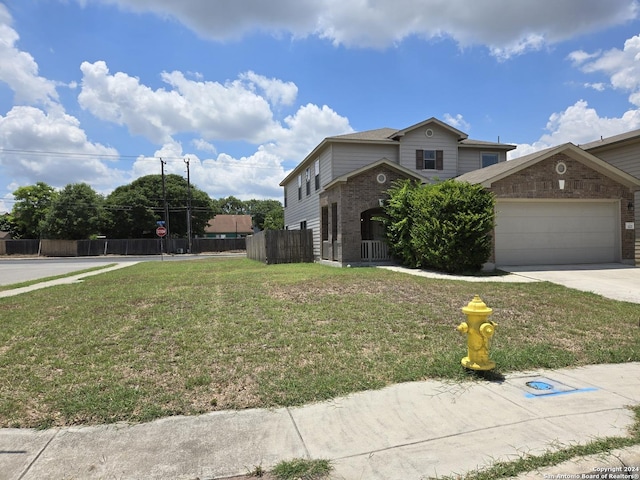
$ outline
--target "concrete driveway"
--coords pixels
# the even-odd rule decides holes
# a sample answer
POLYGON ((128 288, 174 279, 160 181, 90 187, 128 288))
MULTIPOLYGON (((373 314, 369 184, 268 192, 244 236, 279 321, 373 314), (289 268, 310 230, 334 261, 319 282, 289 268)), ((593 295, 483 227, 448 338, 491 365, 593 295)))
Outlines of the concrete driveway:
POLYGON ((614 264, 547 265, 541 266, 503 266, 497 267, 502 270, 531 279, 555 283, 571 288, 598 294, 608 298, 635 303, 640 303, 640 268, 622 264, 612 263, 614 264))

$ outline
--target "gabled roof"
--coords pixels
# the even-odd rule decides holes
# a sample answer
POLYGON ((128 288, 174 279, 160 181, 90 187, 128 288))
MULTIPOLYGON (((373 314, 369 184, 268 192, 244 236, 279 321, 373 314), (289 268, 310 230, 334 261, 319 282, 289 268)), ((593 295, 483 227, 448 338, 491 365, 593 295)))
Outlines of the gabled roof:
POLYGON ((205 233, 221 234, 224 233, 235 233, 248 234, 253 233, 252 223, 252 219, 251 215, 230 215, 220 214, 209 220, 207 225, 205 228, 205 233))
POLYGON ((479 140, 471 139, 466 139, 459 141, 459 148, 489 148, 493 150, 503 150, 508 151, 516 149, 517 147, 516 145, 500 143, 491 142, 479 140))
POLYGON ((640 189, 640 180, 615 167, 571 143, 566 143, 561 145, 536 152, 528 155, 480 169, 459 176, 455 180, 476 184, 480 184, 488 188, 494 183, 519 171, 532 166, 539 162, 561 153, 565 154, 571 158, 582 163, 599 172, 629 187, 640 189))
POLYGON ((414 130, 425 127, 431 124, 435 124, 444 129, 452 133, 458 137, 458 141, 468 138, 467 134, 439 120, 434 117, 428 119, 399 131, 395 132, 392 136, 393 140, 403 136, 407 133, 414 130))
POLYGON ((316 157, 321 150, 326 146, 332 143, 357 143, 380 144, 398 144, 400 138, 407 134, 408 132, 434 124, 450 132, 457 137, 458 145, 463 148, 490 148, 493 150, 503 150, 507 151, 515 149, 516 145, 480 141, 468 139, 467 134, 441 121, 434 117, 428 119, 401 130, 386 127, 382 128, 327 137, 319 144, 280 182, 279 186, 284 186, 298 174, 301 173, 310 160, 316 157))
POLYGON ((620 143, 629 143, 640 140, 640 129, 605 138, 604 138, 585 144, 579 146, 584 150, 593 150, 597 149, 601 147, 605 147, 620 143))
POLYGON ((343 183, 360 174, 383 165, 399 172, 413 178, 423 181, 426 179, 414 171, 400 165, 386 158, 381 158, 381 159, 371 164, 367 165, 336 178, 325 186, 324 190, 328 189, 339 183, 343 183))
POLYGON ((334 141, 374 141, 392 142, 391 138, 397 131, 397 129, 389 128, 381 128, 379 129, 369 130, 361 132, 357 132, 329 137, 327 138, 334 141))

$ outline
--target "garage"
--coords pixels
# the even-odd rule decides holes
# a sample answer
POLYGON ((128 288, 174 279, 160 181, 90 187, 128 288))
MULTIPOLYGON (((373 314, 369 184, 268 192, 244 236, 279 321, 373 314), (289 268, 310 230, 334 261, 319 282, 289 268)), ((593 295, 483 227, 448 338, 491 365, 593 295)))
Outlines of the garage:
POLYGON ((522 265, 600 263, 620 262, 620 200, 515 200, 499 199, 496 204, 495 259, 497 265, 522 265))
POLYGON ((640 190, 640 180, 618 169, 571 143, 567 143, 483 168, 458 176, 457 180, 479 185, 493 193, 496 200, 496 208, 493 253, 484 268, 512 265, 557 265, 611 263, 635 263, 635 192, 640 190))

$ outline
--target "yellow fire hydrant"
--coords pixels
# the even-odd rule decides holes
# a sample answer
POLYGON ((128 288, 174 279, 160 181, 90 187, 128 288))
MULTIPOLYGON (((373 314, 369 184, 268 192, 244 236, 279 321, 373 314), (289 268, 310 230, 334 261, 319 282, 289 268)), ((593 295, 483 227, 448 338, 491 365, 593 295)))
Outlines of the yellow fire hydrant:
POLYGON ((490 370, 494 368, 496 364, 489 359, 489 351, 491 339, 497 326, 495 322, 486 319, 491 314, 493 310, 487 306, 477 294, 472 301, 465 307, 460 310, 467 316, 467 321, 460 324, 456 329, 463 334, 467 334, 468 355, 461 360, 461 364, 466 368, 476 370, 490 370))

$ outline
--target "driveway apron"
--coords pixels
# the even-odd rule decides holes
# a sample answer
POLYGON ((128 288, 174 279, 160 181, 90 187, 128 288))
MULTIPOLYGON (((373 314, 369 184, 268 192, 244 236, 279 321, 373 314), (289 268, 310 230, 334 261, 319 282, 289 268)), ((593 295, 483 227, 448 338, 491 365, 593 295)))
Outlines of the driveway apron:
POLYGON ((612 263, 614 264, 547 265, 527 266, 501 266, 497 268, 516 275, 540 281, 547 281, 582 291, 591 292, 611 299, 635 303, 640 303, 640 268, 622 264, 612 263))

